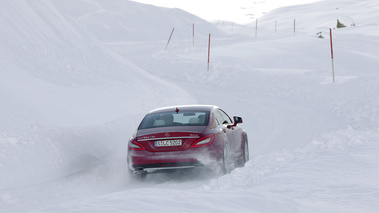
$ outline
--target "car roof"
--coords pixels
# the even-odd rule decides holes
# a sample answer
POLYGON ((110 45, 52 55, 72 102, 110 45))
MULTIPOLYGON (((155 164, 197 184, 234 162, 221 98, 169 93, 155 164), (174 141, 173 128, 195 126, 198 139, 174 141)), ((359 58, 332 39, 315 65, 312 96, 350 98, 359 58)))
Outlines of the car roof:
POLYGON ((211 111, 213 111, 211 110, 219 107, 212 105, 179 105, 177 106, 173 106, 161 108, 155 109, 149 112, 148 114, 157 113, 171 112, 175 112, 178 108, 180 113, 180 111, 211 111))

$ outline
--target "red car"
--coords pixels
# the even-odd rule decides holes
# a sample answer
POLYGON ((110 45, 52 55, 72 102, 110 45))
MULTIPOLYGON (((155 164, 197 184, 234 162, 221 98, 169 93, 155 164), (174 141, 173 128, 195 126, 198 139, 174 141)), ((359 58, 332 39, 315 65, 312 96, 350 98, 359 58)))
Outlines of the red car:
POLYGON ((130 172, 137 178, 144 179, 149 173, 167 172, 180 169, 201 168, 209 169, 219 174, 224 174, 236 167, 243 166, 249 159, 248 139, 246 132, 237 124, 242 123, 242 117, 233 116, 233 120, 221 109, 216 106, 204 105, 187 105, 185 106, 170 107, 153 110, 146 115, 141 122, 136 132, 129 140, 127 160, 130 172))

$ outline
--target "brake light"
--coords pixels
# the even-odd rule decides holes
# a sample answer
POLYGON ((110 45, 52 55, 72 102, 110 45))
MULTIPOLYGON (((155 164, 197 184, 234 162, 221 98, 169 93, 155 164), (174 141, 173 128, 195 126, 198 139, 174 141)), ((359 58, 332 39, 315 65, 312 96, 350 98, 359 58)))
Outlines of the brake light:
POLYGON ((214 135, 212 134, 213 135, 209 135, 205 137, 199 139, 192 144, 191 147, 198 147, 210 145, 214 140, 214 135))
POLYGON ((134 140, 130 140, 129 143, 129 149, 139 151, 145 150, 145 149, 141 144, 134 140))

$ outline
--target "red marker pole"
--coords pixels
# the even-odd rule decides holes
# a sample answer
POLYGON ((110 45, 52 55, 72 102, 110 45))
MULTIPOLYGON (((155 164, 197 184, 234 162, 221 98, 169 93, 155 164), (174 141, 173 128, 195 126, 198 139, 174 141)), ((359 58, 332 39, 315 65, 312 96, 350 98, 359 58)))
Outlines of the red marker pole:
POLYGON ((334 61, 333 50, 332 35, 332 30, 330 27, 330 38, 331 52, 332 67, 333 81, 334 82, 335 82, 334 67, 334 61))
POLYGON ((207 70, 209 71, 210 56, 210 48, 211 34, 209 34, 209 38, 208 49, 208 61, 207 70))
POLYGON ((167 43, 166 46, 165 50, 167 50, 168 45, 170 41, 174 31, 175 27, 173 28, 167 43))

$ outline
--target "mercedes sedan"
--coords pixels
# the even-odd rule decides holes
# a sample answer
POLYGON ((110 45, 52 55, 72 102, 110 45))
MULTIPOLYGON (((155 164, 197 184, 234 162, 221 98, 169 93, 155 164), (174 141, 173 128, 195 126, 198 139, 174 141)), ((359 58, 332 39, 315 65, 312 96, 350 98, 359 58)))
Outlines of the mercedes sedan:
POLYGON ((151 111, 144 117, 134 135, 129 139, 127 159, 129 170, 132 175, 140 179, 145 179, 148 174, 162 172, 168 172, 183 169, 189 169, 200 168, 220 174, 226 174, 236 167, 242 167, 249 159, 248 139, 245 131, 238 125, 243 122, 241 117, 235 116, 231 119, 223 110, 216 106, 206 105, 187 105, 162 108, 151 111))

